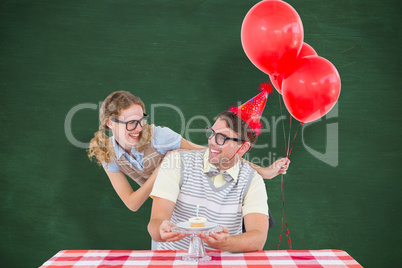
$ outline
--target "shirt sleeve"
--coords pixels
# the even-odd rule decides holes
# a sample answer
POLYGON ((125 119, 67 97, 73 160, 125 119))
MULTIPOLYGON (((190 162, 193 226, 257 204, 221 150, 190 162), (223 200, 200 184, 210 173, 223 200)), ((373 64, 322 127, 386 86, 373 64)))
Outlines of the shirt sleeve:
POLYGON ((105 169, 106 170, 110 172, 120 172, 120 170, 117 165, 115 161, 111 163, 109 163, 109 164, 106 168, 106 164, 104 161, 102 164, 105 169))
POLYGON ((179 149, 181 145, 181 142, 182 136, 167 127, 162 127, 158 126, 154 128, 154 137, 152 140, 152 144, 156 150, 160 153, 164 155, 169 151, 179 149))
POLYGON ((181 170, 180 161, 180 154, 177 152, 173 152, 164 158, 156 178, 152 191, 150 195, 152 198, 157 197, 169 200, 175 203, 180 192, 180 175, 181 177, 180 168, 181 170))
POLYGON ((243 202, 243 218, 246 214, 253 213, 260 213, 268 216, 268 198, 264 182, 262 177, 256 172, 255 172, 250 185, 248 192, 247 192, 243 202))

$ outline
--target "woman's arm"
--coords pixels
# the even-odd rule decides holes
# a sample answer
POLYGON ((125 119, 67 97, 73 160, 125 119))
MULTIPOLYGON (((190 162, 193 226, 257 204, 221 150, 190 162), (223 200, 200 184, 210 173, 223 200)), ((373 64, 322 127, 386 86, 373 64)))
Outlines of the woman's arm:
MULTIPOLYGON (((271 166, 264 168, 255 164, 252 163, 246 160, 251 166, 253 168, 265 179, 271 179, 275 177, 280 174, 286 174, 286 172, 289 166, 290 162, 290 160, 286 158, 282 158, 274 162, 271 166)), ((189 150, 200 150, 207 149, 207 147, 202 146, 198 145, 186 140, 186 139, 182 138, 181 145, 180 149, 189 150)))
POLYGON ((105 170, 111 182, 114 189, 126 206, 131 210, 135 212, 138 210, 147 199, 152 190, 160 165, 159 165, 152 174, 146 181, 137 191, 133 191, 133 190, 124 173, 120 172, 112 172, 105 170))
POLYGON ((290 162, 291 161, 287 158, 281 158, 283 159, 279 159, 272 164, 271 166, 264 168, 255 164, 252 163, 246 160, 250 165, 253 168, 257 171, 259 175, 260 175, 265 179, 271 179, 275 177, 280 174, 286 174, 286 172, 289 166, 290 162))
POLYGON ((203 150, 208 148, 203 146, 198 145, 186 140, 187 139, 182 138, 181 143, 180 149, 191 150, 203 150))

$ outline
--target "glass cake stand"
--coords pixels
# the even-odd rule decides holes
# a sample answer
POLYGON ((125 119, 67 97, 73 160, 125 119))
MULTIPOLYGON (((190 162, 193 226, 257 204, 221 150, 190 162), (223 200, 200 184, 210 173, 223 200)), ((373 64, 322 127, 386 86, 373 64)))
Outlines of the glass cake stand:
POLYGON ((171 228, 171 231, 174 232, 182 233, 191 235, 190 239, 190 243, 188 251, 188 254, 183 256, 182 260, 187 261, 197 262, 208 261, 212 258, 206 254, 203 243, 200 237, 196 236, 199 234, 206 234, 220 232, 222 231, 222 227, 215 223, 207 222, 205 227, 190 227, 189 222, 182 222, 171 228))

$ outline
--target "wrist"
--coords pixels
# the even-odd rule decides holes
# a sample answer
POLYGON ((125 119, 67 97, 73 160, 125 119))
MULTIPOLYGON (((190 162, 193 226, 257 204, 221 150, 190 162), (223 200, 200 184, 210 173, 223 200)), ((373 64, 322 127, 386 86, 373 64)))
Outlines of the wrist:
POLYGON ((265 172, 264 172, 262 177, 265 179, 271 179, 275 177, 275 171, 273 167, 272 166, 272 165, 264 169, 265 172))
POLYGON ((268 168, 269 172, 267 176, 267 179, 271 179, 275 177, 277 174, 275 174, 275 172, 274 168, 270 167, 268 168))

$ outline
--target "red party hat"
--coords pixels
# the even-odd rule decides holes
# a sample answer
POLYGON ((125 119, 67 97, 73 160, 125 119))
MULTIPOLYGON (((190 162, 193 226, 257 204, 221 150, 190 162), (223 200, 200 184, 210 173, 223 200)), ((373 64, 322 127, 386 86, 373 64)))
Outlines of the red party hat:
POLYGON ((236 114, 240 118, 247 123, 250 128, 255 131, 258 136, 262 127, 260 120, 263 111, 265 107, 268 96, 268 94, 272 92, 272 88, 271 84, 267 83, 262 83, 259 88, 261 91, 259 94, 240 106, 238 107, 231 107, 229 110, 236 114))

